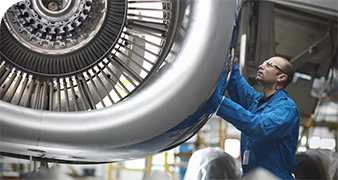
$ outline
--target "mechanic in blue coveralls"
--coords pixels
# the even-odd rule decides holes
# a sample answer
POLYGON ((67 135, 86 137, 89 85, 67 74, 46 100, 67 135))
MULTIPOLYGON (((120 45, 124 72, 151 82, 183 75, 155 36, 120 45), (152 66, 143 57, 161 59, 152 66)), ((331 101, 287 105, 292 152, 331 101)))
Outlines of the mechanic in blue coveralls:
POLYGON ((223 100, 216 114, 224 119, 241 131, 241 156, 243 175, 252 170, 259 167, 265 168, 278 177, 282 179, 293 179, 292 172, 296 165, 295 155, 299 132, 300 120, 300 115, 297 107, 294 101, 288 97, 287 92, 284 90, 292 80, 294 75, 294 71, 291 63, 283 57, 273 57, 264 61, 258 68, 256 79, 261 85, 263 89, 263 93, 256 92, 247 82, 240 72, 236 62, 233 63, 232 71, 229 77, 227 91, 231 100, 223 96, 223 100))

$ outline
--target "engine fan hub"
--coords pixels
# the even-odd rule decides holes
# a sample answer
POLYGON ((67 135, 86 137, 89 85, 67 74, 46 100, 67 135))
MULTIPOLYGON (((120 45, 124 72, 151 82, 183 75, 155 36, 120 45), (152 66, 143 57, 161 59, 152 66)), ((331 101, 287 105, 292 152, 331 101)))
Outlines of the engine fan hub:
POLYGON ((105 11, 102 11, 107 8, 101 5, 106 2, 98 1, 92 4, 92 0, 69 1, 51 0, 32 0, 25 2, 19 2, 16 6, 12 6, 6 17, 7 21, 6 26, 14 31, 16 35, 17 40, 23 43, 27 47, 37 52, 45 54, 65 54, 81 48, 92 39, 100 28, 105 16, 105 11), (94 14, 101 13, 100 16, 95 16, 95 18, 90 18, 89 13, 94 14))
POLYGON ((89 68, 100 61, 114 46, 123 28, 126 15, 126 0, 76 0, 72 1, 68 0, 27 0, 19 2, 10 8, 6 13, 4 17, 4 27, 1 27, 1 37, 6 37, 12 34, 15 41, 8 40, 9 43, 17 42, 13 47, 15 51, 7 45, 1 45, 1 51, 3 55, 17 67, 34 74, 39 74, 45 76, 62 76, 81 72, 89 68), (23 63, 22 58, 28 59, 23 63), (88 52, 94 52, 90 56, 88 52), (33 60, 38 62, 31 63, 33 60), (109 34, 107 32, 114 32, 109 34))
POLYGON ((54 14, 59 14, 65 11, 70 7, 71 4, 72 3, 67 0, 35 0, 37 4, 39 4, 43 9, 44 10, 49 13, 54 14))
POLYGON ((44 2, 40 0, 37 2, 43 2, 43 7, 44 7, 49 11, 53 13, 55 12, 59 13, 65 10, 69 7, 70 3, 71 2, 65 1, 56 0, 52 1, 44 1, 44 2))

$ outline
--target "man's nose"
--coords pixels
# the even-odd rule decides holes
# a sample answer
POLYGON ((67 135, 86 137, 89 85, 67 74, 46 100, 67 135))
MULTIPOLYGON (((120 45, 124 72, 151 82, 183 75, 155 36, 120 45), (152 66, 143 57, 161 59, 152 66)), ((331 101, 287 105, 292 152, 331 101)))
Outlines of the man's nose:
POLYGON ((259 65, 258 69, 259 68, 260 69, 264 69, 264 65, 263 64, 259 65))

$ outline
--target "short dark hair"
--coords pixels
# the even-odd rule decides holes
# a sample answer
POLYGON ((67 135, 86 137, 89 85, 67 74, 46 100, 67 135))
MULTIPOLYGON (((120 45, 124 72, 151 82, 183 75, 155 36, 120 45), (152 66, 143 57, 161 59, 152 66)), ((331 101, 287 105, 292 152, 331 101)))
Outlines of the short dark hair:
POLYGON ((289 62, 290 63, 285 63, 283 67, 284 72, 285 71, 287 76, 287 80, 284 82, 283 83, 284 88, 286 88, 290 83, 291 82, 292 82, 294 75, 295 72, 293 67, 291 63, 289 62))

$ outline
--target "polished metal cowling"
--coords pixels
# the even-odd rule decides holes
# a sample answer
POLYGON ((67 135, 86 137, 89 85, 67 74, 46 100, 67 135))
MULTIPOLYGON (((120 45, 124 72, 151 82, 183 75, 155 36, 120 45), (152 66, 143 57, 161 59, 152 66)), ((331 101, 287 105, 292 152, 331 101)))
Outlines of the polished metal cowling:
POLYGON ((239 5, 234 1, 176 0, 153 0, 149 1, 135 0, 25 0, 12 5, 4 15, 1 23, 0 64, 0 96, 1 154, 13 157, 42 159, 52 161, 74 163, 96 163, 116 161, 145 157, 170 149, 182 143, 191 137, 205 124, 215 111, 220 100, 212 99, 216 86, 225 82, 224 77, 227 73, 228 52, 234 41, 235 24, 239 5))

